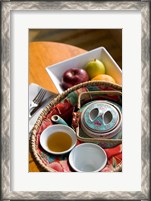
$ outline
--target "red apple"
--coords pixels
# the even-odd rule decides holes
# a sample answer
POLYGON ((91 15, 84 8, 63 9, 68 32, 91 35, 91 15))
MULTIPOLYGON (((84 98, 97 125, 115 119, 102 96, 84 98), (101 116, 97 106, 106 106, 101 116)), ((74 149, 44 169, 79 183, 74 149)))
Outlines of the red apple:
POLYGON ((89 78, 88 74, 84 69, 76 68, 72 68, 64 72, 62 80, 62 86, 65 90, 66 89, 78 84, 89 80, 89 78))

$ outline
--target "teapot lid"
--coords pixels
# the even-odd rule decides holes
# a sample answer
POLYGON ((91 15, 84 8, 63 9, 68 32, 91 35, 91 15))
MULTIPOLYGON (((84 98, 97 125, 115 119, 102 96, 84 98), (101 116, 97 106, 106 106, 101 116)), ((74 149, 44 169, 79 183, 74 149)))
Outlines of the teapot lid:
POLYGON ((83 111, 81 116, 81 120, 83 123, 83 124, 85 127, 93 132, 101 134, 105 134, 105 133, 110 131, 114 129, 117 125, 120 119, 119 114, 119 113, 116 107, 109 103, 104 101, 95 101, 87 106, 83 111))

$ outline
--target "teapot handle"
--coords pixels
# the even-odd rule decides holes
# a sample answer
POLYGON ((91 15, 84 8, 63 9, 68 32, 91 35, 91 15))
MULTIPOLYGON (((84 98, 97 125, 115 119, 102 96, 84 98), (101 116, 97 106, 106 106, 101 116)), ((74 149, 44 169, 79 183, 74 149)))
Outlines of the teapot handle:
POLYGON ((95 95, 117 95, 122 96, 122 92, 115 90, 105 90, 103 91, 92 91, 84 92, 80 93, 78 97, 78 101, 77 108, 80 109, 81 107, 81 103, 82 99, 86 99, 88 96, 90 100, 92 100, 92 96, 95 95))

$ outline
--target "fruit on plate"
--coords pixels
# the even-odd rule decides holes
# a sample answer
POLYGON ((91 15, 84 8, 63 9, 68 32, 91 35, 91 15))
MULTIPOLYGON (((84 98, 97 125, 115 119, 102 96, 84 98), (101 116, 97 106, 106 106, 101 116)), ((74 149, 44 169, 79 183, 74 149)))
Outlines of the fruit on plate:
POLYGON ((103 63, 99 60, 97 59, 95 59, 89 62, 88 63, 85 68, 85 70, 86 70, 88 74, 90 79, 91 79, 96 76, 100 74, 105 74, 105 67, 103 63))
POLYGON ((105 74, 100 74, 91 79, 92 80, 98 80, 105 81, 113 83, 116 83, 113 77, 109 75, 105 74))
POLYGON ((88 81, 89 79, 88 73, 83 69, 77 68, 72 68, 64 72, 62 79, 62 87, 65 89, 69 88, 80 83, 88 81))

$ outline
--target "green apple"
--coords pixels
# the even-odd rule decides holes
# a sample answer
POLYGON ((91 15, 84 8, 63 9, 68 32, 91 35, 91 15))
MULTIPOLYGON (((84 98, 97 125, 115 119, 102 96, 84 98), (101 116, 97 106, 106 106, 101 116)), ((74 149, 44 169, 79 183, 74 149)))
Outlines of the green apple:
POLYGON ((105 67, 103 63, 99 60, 97 59, 95 59, 91 61, 86 65, 85 70, 86 70, 88 74, 90 79, 91 79, 99 74, 105 74, 105 67))

